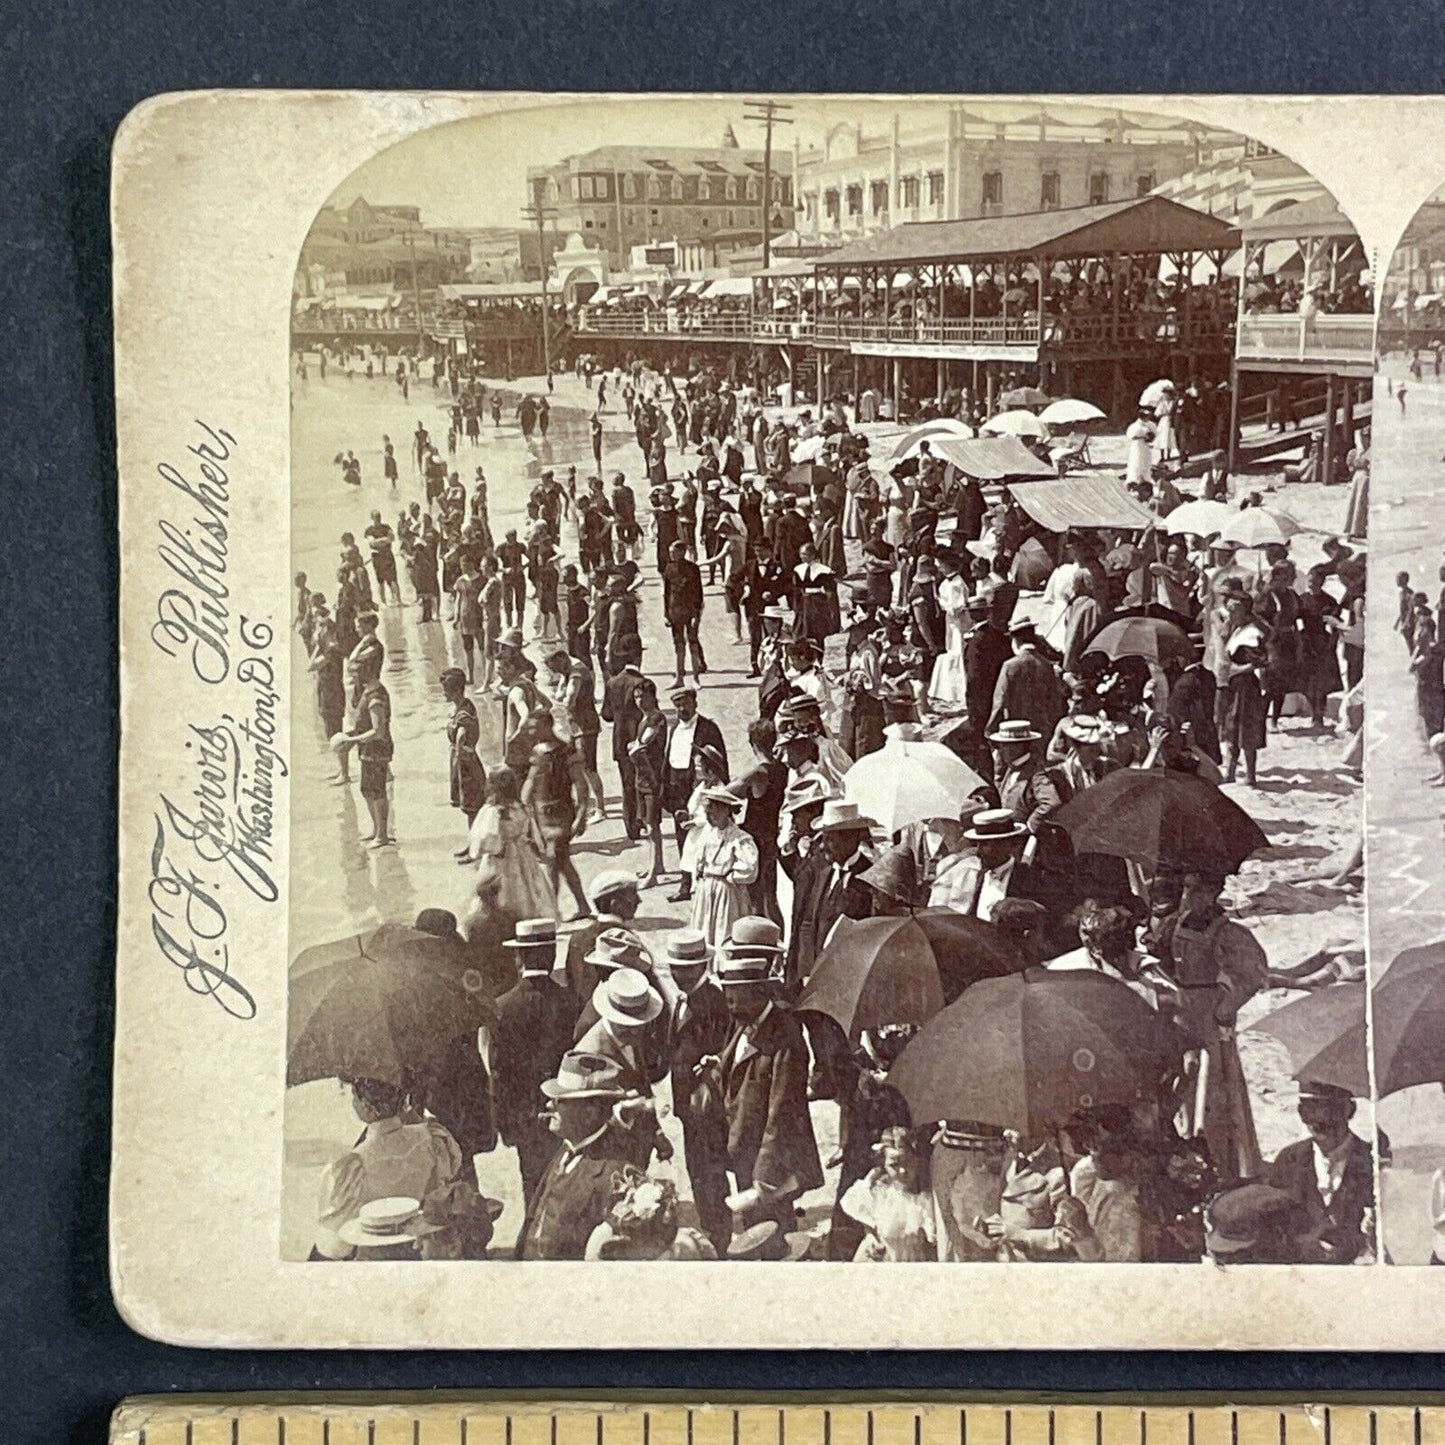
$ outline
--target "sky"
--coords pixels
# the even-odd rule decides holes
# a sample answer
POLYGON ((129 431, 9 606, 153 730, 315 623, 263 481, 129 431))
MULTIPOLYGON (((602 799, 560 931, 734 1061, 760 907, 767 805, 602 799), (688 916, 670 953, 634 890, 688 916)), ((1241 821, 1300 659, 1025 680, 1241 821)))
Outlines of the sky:
MULTIPOLYGON (((607 144, 717 145, 729 123, 743 148, 762 147, 763 126, 742 119, 748 103, 741 97, 627 100, 616 96, 605 101, 569 101, 517 115, 493 115, 437 126, 383 151, 356 172, 334 193, 333 202, 344 205, 360 195, 376 204, 419 205, 424 224, 443 227, 514 226, 522 223, 520 212, 527 200, 525 181, 527 166, 548 163, 607 144)), ((801 146, 820 145, 829 130, 839 124, 862 124, 865 135, 887 135, 897 113, 904 133, 942 126, 946 102, 850 99, 801 98, 791 101, 794 124, 776 129, 774 147, 791 153, 795 133, 801 146)), ((1003 118, 1022 116, 1037 105, 967 100, 968 111, 1003 118)), ((1059 104, 1044 98, 1049 113, 1063 120, 1085 120, 1110 114, 1100 108, 1059 104)))

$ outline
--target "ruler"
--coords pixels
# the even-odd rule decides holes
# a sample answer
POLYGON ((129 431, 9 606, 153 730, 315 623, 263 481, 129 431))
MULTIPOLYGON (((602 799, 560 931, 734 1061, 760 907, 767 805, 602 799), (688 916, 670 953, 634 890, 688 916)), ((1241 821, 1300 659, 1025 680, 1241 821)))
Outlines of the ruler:
POLYGON ((906 1402, 886 1396, 721 1396, 709 1403, 675 1394, 649 1397, 578 1399, 563 1403, 536 1397, 482 1397, 441 1392, 422 1395, 243 1397, 135 1397, 120 1405, 112 1419, 111 1445, 1445 1445, 1445 1397, 1407 1399, 1361 1396, 1320 1403, 1246 1397, 1242 1400, 1100 1396, 1095 1400, 933 1397, 906 1402))

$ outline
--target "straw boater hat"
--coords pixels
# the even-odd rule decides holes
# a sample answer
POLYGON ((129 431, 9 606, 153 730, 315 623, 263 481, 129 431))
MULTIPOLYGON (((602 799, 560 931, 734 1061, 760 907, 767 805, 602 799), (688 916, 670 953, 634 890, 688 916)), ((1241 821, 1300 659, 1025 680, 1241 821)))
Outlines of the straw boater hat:
POLYGON ((710 787, 702 790, 701 799, 703 803, 717 803, 727 807, 735 813, 741 810, 745 805, 746 800, 736 795, 724 787, 710 787))
POLYGON ((562 1058, 555 1077, 542 1082, 540 1088, 545 1097, 552 1100, 563 1098, 623 1098, 626 1093, 619 1062, 602 1056, 570 1050, 562 1058))
POLYGON ((513 627, 504 630, 497 639, 497 645, 498 649, 508 648, 519 651, 523 650, 525 643, 521 629, 513 627))
POLYGON ((697 688, 690 685, 678 685, 670 690, 668 695, 670 700, 675 703, 686 697, 697 697, 697 688))
POLYGON ((637 937, 626 928, 609 928, 600 933, 583 961, 600 969, 613 970, 626 968, 644 974, 652 973, 654 965, 652 955, 637 937))
POLYGON ((804 1232, 785 1232, 776 1220, 768 1220, 752 1226, 734 1237, 727 1247, 727 1257, 730 1261, 747 1262, 794 1262, 803 1259, 812 1243, 812 1236, 804 1232))
POLYGON ((1076 713, 1066 717, 1061 721, 1058 731, 1058 736, 1074 743, 1101 746, 1110 742, 1125 732, 1126 728, 1104 717, 1087 713, 1076 713))
POLYGON ((675 934, 666 944, 665 959, 671 965, 705 965, 711 960, 712 952, 704 935, 699 930, 685 929, 675 934))
POLYGON ((812 806, 820 806, 826 804, 832 796, 826 780, 821 774, 811 773, 787 785, 781 811, 790 813, 812 806))
POLYGON ((415 1243, 422 1235, 434 1233, 440 1227, 425 1222, 421 1216, 421 1200, 406 1196, 393 1196, 371 1201, 363 1205, 356 1216, 342 1225, 337 1232, 343 1242, 359 1248, 387 1248, 415 1243))
POLYGON ((1010 808, 981 809, 975 814, 970 827, 964 831, 963 838, 973 842, 1004 841, 1023 837, 1027 832, 1026 827, 1018 821, 1010 808))
POLYGON ((1001 721, 994 731, 987 734, 987 741, 997 743, 1027 743, 1041 741, 1042 736, 1027 719, 1009 719, 1001 721))
POLYGON ((523 974, 551 974, 557 960, 558 938, 555 921, 550 919, 520 919, 514 928, 514 937, 504 941, 504 947, 520 951, 519 966, 523 974))
POLYGON ((636 969, 620 967, 603 977, 593 992, 592 1005, 601 1018, 618 1025, 639 1026, 652 1022, 663 1010, 662 1000, 643 974, 636 969))
POLYGON ((815 826, 814 832, 855 831, 872 832, 873 821, 860 813, 856 803, 840 799, 830 799, 825 803, 823 812, 815 826))

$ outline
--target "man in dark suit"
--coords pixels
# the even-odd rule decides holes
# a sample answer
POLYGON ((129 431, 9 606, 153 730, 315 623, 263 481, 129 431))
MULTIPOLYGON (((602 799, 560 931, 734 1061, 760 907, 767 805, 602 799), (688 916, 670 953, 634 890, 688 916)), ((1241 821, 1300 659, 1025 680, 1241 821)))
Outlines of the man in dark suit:
POLYGON ((965 638, 963 651, 967 710, 966 734, 968 750, 965 760, 986 777, 988 756, 985 740, 986 725, 1000 672, 1013 653, 1006 628, 992 615, 987 597, 976 597, 968 603, 973 625, 965 638))
POLYGON ((799 1020, 778 997, 773 975, 780 950, 778 927, 765 918, 743 918, 736 922, 718 957, 717 975, 734 1027, 717 1066, 727 1125, 727 1159, 740 1194, 755 1193, 761 1207, 781 1225, 792 1226, 797 1196, 824 1183, 808 1102, 809 1052, 799 1020))
POLYGON ((615 1197, 614 1176, 624 1171, 629 1162, 622 1133, 614 1122, 615 1109, 628 1096, 615 1061, 574 1051, 560 1061, 555 1076, 542 1081, 541 1090, 550 1104, 561 1140, 530 1201, 517 1253, 522 1260, 582 1260, 592 1232, 605 1220, 615 1197))
POLYGON ((675 686, 680 688, 684 682, 685 652, 690 650, 695 681, 699 683, 707 669, 699 634, 699 628, 704 602, 703 584, 700 568, 687 557, 685 543, 678 541, 671 544, 667 566, 662 570, 663 612, 673 638, 676 665, 675 686))
POLYGON ((731 1238, 730 1215, 727 1205, 727 1120, 714 1069, 732 1033, 732 1023, 723 994, 718 986, 705 978, 711 953, 702 934, 690 929, 675 934, 667 945, 666 958, 677 992, 668 1007, 668 1051, 673 1109, 682 1126, 687 1171, 701 1227, 722 1256, 731 1238))
POLYGON ((1364 1230, 1364 1213, 1375 1209, 1373 1163, 1370 1145, 1349 1129, 1356 1103, 1347 1090, 1329 1083, 1303 1082, 1297 1111, 1311 1137, 1285 1147, 1267 1168, 1266 1182, 1292 1195, 1301 1206, 1307 1226, 1300 1242, 1301 1262, 1351 1264, 1370 1246, 1364 1230))
POLYGON ((521 976, 515 987, 496 1001, 497 1019, 491 1030, 493 1101, 497 1127, 503 1141, 517 1149, 525 1198, 530 1202, 557 1143, 548 1126, 538 1118, 542 1083, 553 1076, 572 1043, 578 1007, 570 992, 550 978, 558 955, 555 920, 530 919, 518 922, 516 938, 507 945, 518 955, 521 976))
POLYGON ((634 766, 628 747, 636 737, 641 714, 634 696, 635 687, 643 678, 640 668, 641 646, 639 640, 625 647, 620 668, 605 684, 602 719, 612 724, 611 753, 620 779, 624 825, 629 839, 636 841, 640 836, 634 780, 634 766))
MULTIPOLYGON (((691 822, 688 806, 697 783, 697 761, 700 753, 708 749, 721 764, 723 779, 728 778, 728 761, 725 741, 718 723, 698 713, 696 689, 679 683, 669 695, 676 714, 668 723, 662 798, 663 806, 673 818, 678 849, 681 854, 685 834, 691 822)), ((684 871, 677 891, 668 900, 679 903, 691 897, 691 877, 684 871)))
POLYGON ((1043 655, 1038 637, 1031 622, 1019 621, 1009 627, 1009 636, 1014 655, 1000 669, 993 697, 993 705, 988 724, 988 732, 996 732, 1000 723, 1010 719, 1025 719, 1046 739, 1050 739, 1065 710, 1066 701, 1064 687, 1052 664, 1043 655))

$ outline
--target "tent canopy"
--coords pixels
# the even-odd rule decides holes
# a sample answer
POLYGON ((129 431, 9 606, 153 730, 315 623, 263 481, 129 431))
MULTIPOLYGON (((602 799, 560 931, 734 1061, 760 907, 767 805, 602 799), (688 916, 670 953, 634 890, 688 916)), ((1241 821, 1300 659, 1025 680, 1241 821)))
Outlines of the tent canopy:
POLYGON ((473 283, 443 284, 438 289, 442 299, 452 301, 535 298, 542 296, 542 287, 540 281, 518 281, 501 283, 473 283))
POLYGON ((1111 254, 1145 254, 1236 249, 1240 243, 1239 229, 1217 218, 1157 195, 1119 202, 1010 216, 904 223, 844 247, 815 261, 819 272, 893 263, 931 263, 990 259, 1013 255, 1042 256, 1055 260, 1088 258, 1111 254))
POLYGON ((1284 206, 1243 223, 1242 229, 1245 242, 1274 241, 1293 241, 1325 237, 1359 237, 1356 228, 1341 211, 1333 196, 1326 191, 1312 198, 1284 206))
POLYGON ((1072 528, 1118 528, 1132 530, 1146 529, 1156 523, 1154 515, 1133 497, 1119 481, 1111 477, 1075 475, 1068 478, 1010 484, 1007 489, 1020 507, 1036 522, 1050 532, 1059 533, 1072 528))
POLYGON ((965 474, 983 482, 999 482, 1024 478, 1057 477, 1056 468, 1038 457, 1015 436, 992 436, 965 438, 945 435, 926 436, 931 450, 965 474))

